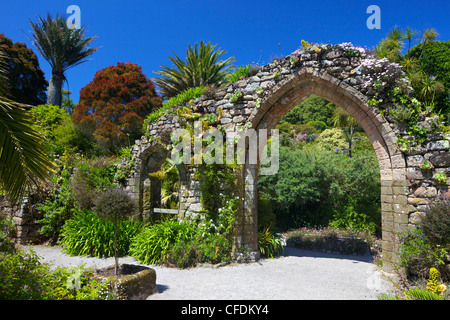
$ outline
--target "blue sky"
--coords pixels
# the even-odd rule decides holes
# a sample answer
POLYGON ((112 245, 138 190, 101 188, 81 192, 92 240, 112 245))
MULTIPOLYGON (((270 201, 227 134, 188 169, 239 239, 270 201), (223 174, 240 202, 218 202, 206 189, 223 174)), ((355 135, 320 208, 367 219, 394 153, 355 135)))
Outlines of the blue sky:
POLYGON ((311 42, 336 44, 346 42, 366 47, 374 47, 395 24, 404 27, 410 26, 418 30, 434 28, 439 32, 438 40, 450 40, 450 0, 408 1, 393 0, 389 1, 373 0, 332 1, 324 0, 269 1, 233 0, 223 1, 203 0, 127 1, 63 0, 19 1, 1 0, 0 31, 15 42, 22 42, 34 50, 38 56, 41 68, 49 80, 51 70, 48 64, 32 45, 27 36, 31 30, 28 19, 36 21, 38 15, 45 16, 48 12, 54 15, 58 12, 69 18, 66 10, 69 5, 78 5, 81 10, 81 24, 87 28, 87 35, 99 37, 92 45, 101 48, 91 56, 91 60, 68 71, 67 76, 74 101, 78 102, 79 90, 93 79, 96 71, 119 62, 131 62, 141 65, 145 74, 150 78, 157 76, 153 72, 159 70, 161 65, 170 65, 169 56, 176 52, 180 57, 184 56, 189 43, 193 44, 201 40, 215 44, 228 52, 223 57, 235 56, 237 66, 253 63, 265 64, 274 55, 287 55, 299 48, 301 39, 311 42), (381 10, 381 29, 367 29, 366 22, 370 15, 365 11, 369 5, 378 5, 381 10))

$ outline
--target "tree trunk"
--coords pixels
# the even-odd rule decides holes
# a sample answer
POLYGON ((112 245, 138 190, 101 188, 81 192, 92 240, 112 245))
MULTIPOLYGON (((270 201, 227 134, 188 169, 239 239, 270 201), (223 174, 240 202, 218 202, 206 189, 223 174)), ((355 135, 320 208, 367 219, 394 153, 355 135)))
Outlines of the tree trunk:
POLYGON ((50 80, 49 86, 48 89, 48 93, 47 104, 52 105, 60 106, 61 108, 62 102, 62 79, 60 76, 53 74, 50 80))

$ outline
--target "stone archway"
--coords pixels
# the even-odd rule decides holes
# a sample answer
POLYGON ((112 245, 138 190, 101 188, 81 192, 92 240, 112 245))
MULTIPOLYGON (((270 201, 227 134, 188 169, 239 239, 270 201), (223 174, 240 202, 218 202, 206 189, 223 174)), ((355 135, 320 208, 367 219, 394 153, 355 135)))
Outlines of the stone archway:
MULTIPOLYGON (((347 44, 301 48, 285 58, 261 67, 251 76, 215 90, 207 92, 201 97, 182 106, 204 116, 213 114, 220 119, 220 125, 228 134, 263 129, 272 129, 288 111, 310 95, 316 95, 337 104, 355 118, 368 135, 376 153, 380 167, 383 255, 383 268, 390 272, 396 262, 399 243, 398 235, 408 228, 413 228, 424 211, 423 205, 449 191, 447 183, 437 185, 431 177, 432 172, 423 172, 418 165, 425 159, 432 160, 435 171, 450 173, 449 138, 441 132, 430 132, 427 139, 414 148, 402 149, 397 142, 400 137, 405 141, 415 140, 397 123, 385 115, 395 106, 387 93, 391 90, 408 91, 408 83, 399 65, 390 63, 385 59, 376 59, 363 49, 347 44)), ((148 126, 149 140, 145 139, 135 145, 133 152, 136 156, 136 169, 129 181, 129 190, 142 205, 142 189, 146 168, 159 165, 161 150, 171 151, 167 136, 190 120, 177 115, 176 108, 148 126)), ((257 186, 258 164, 247 161, 237 175, 238 183, 234 192, 242 201, 236 216, 234 235, 235 248, 245 248, 253 259, 259 258, 257 243, 257 186)), ((184 174, 180 207, 188 215, 202 211, 200 181, 196 181, 192 173, 196 166, 191 166, 184 174)), ((248 148, 246 158, 250 156, 248 148)))
MULTIPOLYGON (((383 253, 385 260, 395 262, 395 253, 397 249, 398 241, 396 235, 404 231, 408 223, 408 216, 407 199, 409 182, 406 177, 406 163, 405 156, 394 142, 396 137, 389 124, 374 107, 368 106, 366 97, 349 86, 326 73, 315 72, 311 73, 304 69, 296 74, 287 77, 285 81, 274 89, 271 96, 263 102, 257 112, 253 113, 248 120, 256 130, 265 129, 269 131, 274 128, 286 113, 311 95, 319 96, 339 106, 348 112, 357 121, 367 134, 374 148, 380 168, 382 210, 382 227, 383 253)), ((257 181, 259 164, 246 164, 243 174, 245 180, 244 193, 247 199, 244 217, 242 230, 245 230, 241 237, 251 250, 255 250, 253 246, 257 244, 255 237, 257 233, 257 224, 253 218, 257 209, 257 181)))

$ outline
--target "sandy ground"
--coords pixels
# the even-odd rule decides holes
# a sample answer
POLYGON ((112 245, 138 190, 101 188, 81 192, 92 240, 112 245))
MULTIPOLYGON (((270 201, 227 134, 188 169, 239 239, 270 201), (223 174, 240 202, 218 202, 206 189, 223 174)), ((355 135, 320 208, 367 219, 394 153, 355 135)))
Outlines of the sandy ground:
MULTIPOLYGON (((156 270, 157 282, 159 293, 149 296, 146 300, 303 300, 374 300, 381 294, 393 290, 391 282, 371 261, 372 256, 357 256, 315 252, 291 248, 285 248, 285 256, 274 259, 262 259, 257 262, 245 264, 231 264, 217 268, 201 267, 186 269, 178 269, 159 266, 150 266, 156 270)), ((60 247, 33 246, 24 248, 33 248, 40 257, 42 262, 47 262, 56 266, 70 266, 83 265, 87 267, 101 267, 114 265, 114 258, 100 259, 92 257, 71 257, 65 254, 60 247)), ((130 263, 139 264, 131 257, 124 257, 119 259, 119 263, 130 263)))

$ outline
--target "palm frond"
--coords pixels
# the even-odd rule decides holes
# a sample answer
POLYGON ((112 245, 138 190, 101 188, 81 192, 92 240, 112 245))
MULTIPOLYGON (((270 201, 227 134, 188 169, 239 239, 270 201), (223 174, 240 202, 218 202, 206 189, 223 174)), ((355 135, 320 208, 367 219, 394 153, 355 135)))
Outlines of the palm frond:
POLYGON ((161 66, 161 70, 154 72, 162 77, 153 79, 153 80, 160 89, 160 92, 164 97, 169 98, 189 88, 201 86, 205 86, 211 84, 217 84, 222 81, 226 80, 227 74, 233 67, 231 64, 235 61, 233 56, 223 61, 218 59, 227 52, 223 50, 217 49, 217 45, 205 44, 202 40, 200 43, 193 46, 189 44, 188 48, 186 52, 186 58, 184 62, 175 52, 173 57, 168 57, 174 67, 161 66))
POLYGON ((0 51, 0 162, 0 186, 8 195, 10 200, 14 201, 22 197, 29 188, 42 182, 47 180, 52 169, 53 165, 48 156, 47 151, 43 146, 43 138, 39 133, 32 129, 33 121, 32 115, 25 109, 23 105, 11 100, 7 96, 7 91, 5 87, 5 55, 0 51))
POLYGON ((52 69, 52 74, 57 74, 64 79, 64 73, 69 69, 82 63, 87 61, 87 58, 99 48, 88 48, 89 44, 97 37, 85 37, 85 28, 76 29, 72 29, 67 26, 64 17, 56 15, 54 19, 49 13, 46 18, 38 17, 38 22, 34 23, 31 20, 29 21, 33 31, 31 41, 41 54, 49 63, 52 69))

